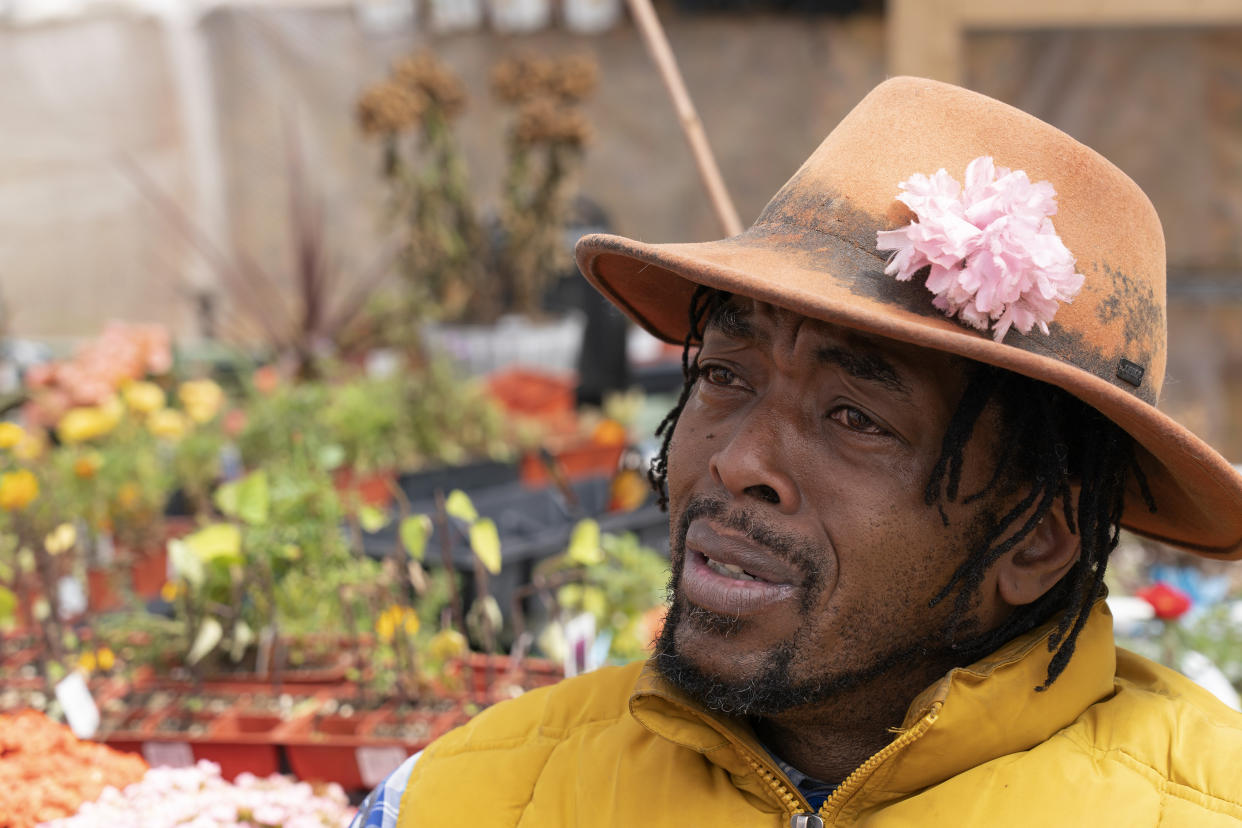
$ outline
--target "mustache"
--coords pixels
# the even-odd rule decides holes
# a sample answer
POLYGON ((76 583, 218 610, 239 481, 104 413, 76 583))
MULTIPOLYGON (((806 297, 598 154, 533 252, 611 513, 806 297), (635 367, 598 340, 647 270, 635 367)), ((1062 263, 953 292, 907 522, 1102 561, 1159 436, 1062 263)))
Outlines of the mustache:
POLYGON ((685 560, 685 540, 689 527, 695 520, 707 518, 728 529, 741 533, 802 573, 806 582, 814 582, 821 574, 822 550, 799 536, 776 529, 752 511, 744 508, 731 508, 723 498, 699 495, 691 498, 679 518, 674 539, 674 550, 679 559, 685 560))

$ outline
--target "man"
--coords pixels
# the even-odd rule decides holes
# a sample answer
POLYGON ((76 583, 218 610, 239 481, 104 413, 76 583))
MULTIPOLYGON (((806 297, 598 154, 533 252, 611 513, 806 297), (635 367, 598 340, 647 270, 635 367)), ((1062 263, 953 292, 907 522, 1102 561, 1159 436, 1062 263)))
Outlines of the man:
POLYGON ((1218 559, 1242 557, 1242 478, 1215 452, 1155 409, 1165 364, 1164 251, 1159 220, 1138 187, 1104 159, 1044 123, 993 100, 945 84, 902 77, 880 85, 850 113, 742 236, 703 244, 651 245, 611 236, 587 236, 578 246, 578 263, 589 280, 633 319, 660 337, 685 343, 685 391, 660 429, 665 441, 651 476, 668 505, 672 529, 672 604, 650 662, 604 669, 496 706, 433 745, 391 777, 372 824, 409 826, 916 825, 1231 825, 1242 823, 1242 717, 1170 670, 1115 648, 1102 583, 1119 525, 1218 559))

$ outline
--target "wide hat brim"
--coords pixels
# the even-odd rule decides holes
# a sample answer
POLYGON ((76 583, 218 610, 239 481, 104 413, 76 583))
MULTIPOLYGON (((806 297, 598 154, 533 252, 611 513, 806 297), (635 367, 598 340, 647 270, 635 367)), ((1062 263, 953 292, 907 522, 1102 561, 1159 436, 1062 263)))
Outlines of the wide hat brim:
MULTIPOLYGON (((1156 351, 1145 358, 1155 375, 1147 388, 1134 388, 1116 378, 1111 353, 1104 355, 1092 337, 1109 337, 1108 326, 1074 320, 1102 320, 1135 290, 1133 281, 1113 278, 1109 290, 1128 294, 1118 297, 1098 289, 1075 301, 1074 316, 1058 328, 1060 311, 1051 336, 1011 331, 1001 343, 944 315, 931 305, 931 296, 918 279, 900 283, 884 273, 885 260, 875 248, 875 231, 902 225, 906 217, 879 198, 854 197, 829 175, 826 189, 821 180, 814 221, 790 220, 789 203, 807 190, 804 179, 816 176, 814 155, 745 233, 728 239, 704 243, 650 244, 604 233, 583 237, 575 250, 579 267, 589 281, 641 327, 667 342, 682 343, 688 332, 690 299, 698 284, 744 295, 842 326, 966 357, 1056 385, 1093 406, 1132 436, 1138 445, 1137 458, 1158 508, 1151 512, 1132 479, 1121 524, 1134 532, 1214 558, 1242 559, 1242 475, 1211 447, 1155 407, 1164 362, 1162 326, 1156 351)), ((1072 139, 1023 113, 965 90, 916 79, 897 79, 879 87, 891 98, 910 92, 892 87, 902 84, 948 96, 958 102, 1004 109, 1006 117, 1025 119, 1073 144, 1072 139)), ((1164 323, 1163 243, 1159 243, 1159 325, 1164 323)), ((1065 242, 1076 255, 1087 247, 1089 228, 1065 242)), ((916 167, 889 179, 890 202, 900 180, 912 173, 936 171, 916 167)), ((1074 187, 1057 187, 1065 214, 1065 193, 1074 187)), ((869 103, 865 99, 834 134, 869 103)), ((1059 215, 1057 229, 1075 224, 1059 215)), ((837 157, 843 148, 834 146, 828 156, 837 157)))

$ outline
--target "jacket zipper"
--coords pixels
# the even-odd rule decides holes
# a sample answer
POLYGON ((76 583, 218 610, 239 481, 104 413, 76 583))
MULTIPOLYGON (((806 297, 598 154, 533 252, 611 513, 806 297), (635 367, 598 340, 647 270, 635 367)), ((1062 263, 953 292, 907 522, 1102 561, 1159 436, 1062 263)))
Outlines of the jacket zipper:
POLYGON ((748 762, 760 777, 776 794, 782 805, 791 816, 791 825, 793 825, 793 819, 809 810, 810 806, 799 792, 793 791, 786 785, 768 768, 749 751, 745 750, 743 754, 748 762))
POLYGON ((821 828, 837 816, 844 805, 862 786, 880 765, 922 736, 936 722, 940 706, 937 702, 932 708, 917 724, 905 731, 895 740, 870 758, 848 776, 825 802, 817 815, 809 812, 810 805, 799 792, 793 791, 747 749, 743 755, 762 780, 772 789, 790 817, 790 828, 821 828), (834 812, 829 811, 830 805, 835 805, 834 812))
POLYGON ((865 783, 880 765, 921 737, 937 721, 940 705, 937 701, 932 708, 917 724, 906 730, 895 740, 870 758, 849 775, 837 788, 819 810, 819 814, 825 825, 835 819, 848 801, 865 783))

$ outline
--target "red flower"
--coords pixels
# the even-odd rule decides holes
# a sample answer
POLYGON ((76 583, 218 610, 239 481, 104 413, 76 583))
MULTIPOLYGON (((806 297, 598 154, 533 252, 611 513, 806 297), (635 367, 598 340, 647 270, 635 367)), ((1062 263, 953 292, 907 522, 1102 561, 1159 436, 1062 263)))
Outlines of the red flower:
POLYGON ((1176 620, 1188 611, 1191 607, 1193 602, 1189 595, 1178 589, 1167 584, 1158 582, 1138 591, 1136 595, 1146 601, 1152 606, 1156 616, 1163 620, 1176 620))

